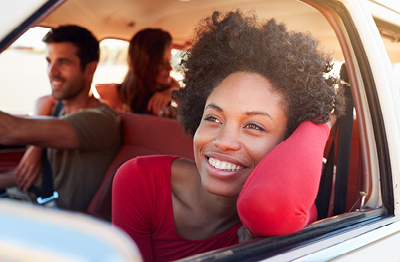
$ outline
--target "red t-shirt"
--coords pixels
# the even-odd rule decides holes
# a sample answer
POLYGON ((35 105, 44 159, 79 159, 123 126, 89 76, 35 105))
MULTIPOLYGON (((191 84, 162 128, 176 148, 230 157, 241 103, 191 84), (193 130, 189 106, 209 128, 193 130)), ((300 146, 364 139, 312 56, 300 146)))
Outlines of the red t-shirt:
POLYGON ((232 227, 223 233, 208 239, 200 240, 190 240, 180 237, 175 229, 172 207, 171 184, 171 167, 172 161, 178 156, 146 156, 144 157, 138 157, 127 162, 119 168, 113 183, 112 216, 112 223, 126 231, 136 243, 143 257, 144 261, 171 261, 188 256, 205 252, 224 247, 238 243, 237 231, 242 224, 241 223, 232 227))
MULTIPOLYGON (((304 121, 289 138, 275 147, 257 166, 247 180, 239 197, 237 205, 240 218, 243 223, 254 236, 267 236, 293 233, 300 230, 309 223, 316 220, 317 214, 314 203, 318 190, 322 166, 323 151, 329 134, 329 127, 325 124, 319 125, 304 121)), ((238 243, 237 230, 241 227, 241 223, 214 237, 203 240, 190 240, 180 237, 175 229, 173 217, 171 189, 171 165, 176 156, 148 156, 136 158, 127 162, 118 170, 113 183, 112 218, 113 224, 120 227, 131 236, 138 246, 145 261, 169 261, 200 253, 206 252, 238 243)))

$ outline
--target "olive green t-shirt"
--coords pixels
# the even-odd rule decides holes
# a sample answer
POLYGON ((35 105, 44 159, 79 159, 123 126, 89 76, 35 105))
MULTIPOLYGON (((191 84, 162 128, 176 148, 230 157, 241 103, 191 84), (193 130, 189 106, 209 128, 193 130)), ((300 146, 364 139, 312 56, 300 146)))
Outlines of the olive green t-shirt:
MULTIPOLYGON (((79 211, 86 210, 90 202, 100 185, 102 181, 108 166, 115 156, 121 144, 120 121, 120 116, 105 104, 101 103, 92 108, 82 110, 78 112, 66 115, 61 115, 60 118, 67 120, 73 127, 79 140, 79 149, 73 150, 64 150, 48 148, 48 156, 52 169, 54 190, 59 193, 58 203, 60 208, 79 211)), ((41 187, 41 176, 35 181, 35 185, 41 187)))

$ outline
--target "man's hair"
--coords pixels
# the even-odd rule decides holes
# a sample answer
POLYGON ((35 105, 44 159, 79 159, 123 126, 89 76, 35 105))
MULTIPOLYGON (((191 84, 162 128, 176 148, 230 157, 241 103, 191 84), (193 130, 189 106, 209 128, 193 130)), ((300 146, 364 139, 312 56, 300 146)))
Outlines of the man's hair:
POLYGON ((183 56, 182 70, 185 75, 184 80, 185 87, 174 93, 174 99, 179 103, 179 110, 178 117, 187 133, 193 136, 200 123, 207 98, 215 88, 227 77, 236 72, 242 72, 257 73, 268 79, 272 86, 272 91, 282 95, 282 107, 288 119, 287 130, 287 137, 291 134, 301 122, 309 120, 320 123, 328 120, 332 112, 337 115, 343 115, 345 104, 342 88, 335 89, 339 82, 337 78, 327 75, 332 69, 332 61, 330 56, 318 50, 318 42, 308 33, 288 31, 284 24, 277 24, 274 19, 267 21, 258 22, 256 15, 244 15, 239 11, 222 14, 215 11, 212 16, 202 21, 197 28, 193 47, 183 56))
POLYGON ((100 53, 99 45, 98 41, 89 30, 75 25, 66 25, 51 29, 43 38, 42 41, 48 44, 50 43, 54 43, 69 42, 73 44, 77 47, 77 55, 81 61, 81 70, 84 70, 88 63, 94 61, 98 62, 100 53))

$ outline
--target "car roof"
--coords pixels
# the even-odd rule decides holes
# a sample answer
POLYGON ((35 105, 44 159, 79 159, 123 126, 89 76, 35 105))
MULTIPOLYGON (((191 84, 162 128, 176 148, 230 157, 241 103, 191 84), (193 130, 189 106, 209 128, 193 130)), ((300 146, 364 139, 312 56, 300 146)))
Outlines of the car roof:
POLYGON ((120 0, 116 1, 104 0, 68 0, 38 24, 44 27, 55 27, 65 24, 74 24, 85 27, 92 31, 99 40, 110 38, 129 40, 135 33, 144 28, 161 28, 167 31, 172 35, 174 44, 181 47, 191 42, 196 24, 202 19, 211 15, 213 11, 232 11, 239 9, 244 12, 252 12, 264 19, 276 18, 277 22, 284 22, 291 30, 302 31, 309 31, 322 42, 324 47, 335 54, 337 60, 343 60, 338 43, 333 31, 322 15, 303 3, 291 0, 267 0, 263 1, 245 0, 193 0, 189 1, 177 0, 120 0))

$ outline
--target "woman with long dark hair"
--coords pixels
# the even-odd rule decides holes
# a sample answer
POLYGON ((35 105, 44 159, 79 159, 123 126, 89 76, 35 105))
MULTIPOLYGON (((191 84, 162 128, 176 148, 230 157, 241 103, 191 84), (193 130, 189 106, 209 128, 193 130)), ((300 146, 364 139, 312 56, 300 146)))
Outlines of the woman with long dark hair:
POLYGON ((130 41, 129 52, 128 57, 129 69, 125 79, 118 89, 119 96, 122 102, 129 106, 131 112, 138 113, 148 113, 158 115, 160 111, 169 105, 171 101, 171 91, 179 89, 179 84, 169 75, 172 68, 170 62, 171 57, 172 39, 169 33, 160 29, 147 28, 138 32, 130 41))

